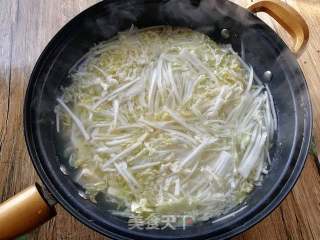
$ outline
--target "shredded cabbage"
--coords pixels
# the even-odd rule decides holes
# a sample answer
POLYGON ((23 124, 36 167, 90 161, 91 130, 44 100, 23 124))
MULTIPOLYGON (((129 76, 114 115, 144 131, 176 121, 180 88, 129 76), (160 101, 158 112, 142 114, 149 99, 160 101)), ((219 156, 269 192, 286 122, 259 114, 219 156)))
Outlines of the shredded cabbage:
POLYGON ((64 89, 64 95, 56 100, 57 130, 69 138, 72 151, 70 158, 70 164, 79 170, 75 180, 83 186, 91 200, 95 201, 95 196, 99 193, 104 193, 107 200, 114 202, 123 207, 122 216, 130 214, 141 214, 146 217, 152 213, 161 214, 186 214, 193 217, 196 221, 203 221, 220 215, 241 203, 257 184, 261 184, 262 176, 268 172, 270 157, 268 151, 271 145, 276 124, 276 118, 272 98, 268 90, 261 82, 255 81, 253 68, 242 61, 229 45, 219 45, 204 34, 183 28, 161 27, 141 30, 132 29, 119 35, 117 39, 99 44, 92 49, 71 72, 72 84, 64 89))

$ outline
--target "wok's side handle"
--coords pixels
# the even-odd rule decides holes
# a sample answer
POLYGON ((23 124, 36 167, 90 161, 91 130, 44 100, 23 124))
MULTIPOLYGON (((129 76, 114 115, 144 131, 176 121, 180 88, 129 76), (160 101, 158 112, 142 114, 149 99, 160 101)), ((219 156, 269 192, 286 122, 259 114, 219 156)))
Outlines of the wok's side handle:
POLYGON ((308 25, 302 17, 294 8, 283 2, 279 0, 263 0, 248 6, 248 10, 254 13, 259 12, 264 12, 268 14, 276 20, 292 37, 294 41, 293 52, 295 54, 298 56, 302 53, 309 39, 309 32, 308 25))
POLYGON ((56 215, 55 207, 49 205, 43 196, 40 186, 36 184, 28 188, 7 200, 0 205, 0 240, 12 239, 29 231, 37 227, 50 219, 56 215))

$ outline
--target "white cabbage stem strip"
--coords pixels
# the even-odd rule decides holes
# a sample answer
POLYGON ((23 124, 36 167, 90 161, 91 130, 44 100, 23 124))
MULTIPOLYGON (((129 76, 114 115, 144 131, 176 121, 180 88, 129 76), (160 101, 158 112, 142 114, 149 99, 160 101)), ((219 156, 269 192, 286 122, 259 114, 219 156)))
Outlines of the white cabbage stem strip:
POLYGON ((179 114, 173 111, 165 106, 163 109, 164 111, 168 112, 173 119, 184 127, 188 130, 198 134, 199 132, 199 130, 187 123, 185 121, 179 114))
POLYGON ((147 137, 148 135, 148 133, 145 133, 144 135, 139 138, 137 142, 133 144, 129 147, 118 154, 112 158, 102 165, 102 170, 106 168, 117 160, 125 157, 130 154, 133 150, 139 147, 147 137))
POLYGON ((113 128, 116 128, 118 120, 119 112, 119 102, 118 100, 114 100, 113 103, 114 117, 113 124, 113 128))
POLYGON ((75 115, 63 101, 62 99, 58 98, 57 97, 57 101, 61 106, 68 114, 77 126, 78 127, 80 131, 83 135, 86 140, 89 140, 90 138, 90 137, 83 125, 83 124, 79 118, 75 115))
POLYGON ((181 137, 183 140, 184 141, 193 145, 197 145, 197 141, 195 139, 188 135, 182 132, 177 131, 168 127, 167 128, 165 124, 160 124, 155 122, 151 122, 144 119, 139 119, 140 122, 148 125, 154 128, 162 130, 168 132, 170 135, 177 136, 181 137))
POLYGON ((176 170, 176 172, 181 171, 181 170, 184 166, 189 164, 195 159, 199 156, 199 155, 205 148, 206 147, 210 144, 214 143, 214 140, 208 140, 206 139, 191 152, 188 156, 183 159, 179 165, 179 166, 176 170))
POLYGON ((160 165, 162 163, 160 162, 150 162, 152 163, 147 163, 139 165, 132 166, 131 169, 133 171, 135 171, 148 168, 160 165))
POLYGON ((268 134, 264 133, 256 140, 256 143, 252 149, 250 153, 247 157, 247 158, 242 160, 241 162, 238 170, 241 175, 246 178, 247 178, 250 173, 252 169, 255 165, 258 160, 260 155, 263 150, 264 145, 268 134))
POLYGON ((135 80, 123 85, 114 91, 110 94, 102 98, 92 106, 92 110, 96 109, 99 106, 106 101, 111 100, 112 100, 112 98, 116 97, 118 94, 131 86, 135 83, 141 79, 137 79, 135 80))
POLYGON ((196 56, 184 49, 185 50, 182 50, 180 55, 186 60, 190 62, 193 66, 197 68, 198 70, 206 72, 211 78, 216 79, 216 76, 203 64, 202 63, 196 56))
POLYGON ((128 183, 131 188, 135 191, 135 188, 140 188, 140 184, 137 181, 132 175, 129 171, 125 162, 119 162, 121 163, 116 163, 114 164, 116 168, 119 173, 128 183))
POLYGON ((154 108, 154 106, 156 91, 157 86, 156 83, 157 73, 155 69, 152 73, 152 77, 150 78, 151 80, 149 81, 151 81, 149 89, 148 99, 148 103, 149 111, 152 112, 153 112, 154 108))
POLYGON ((60 112, 59 111, 55 111, 56 117, 56 130, 58 134, 60 131, 60 112))

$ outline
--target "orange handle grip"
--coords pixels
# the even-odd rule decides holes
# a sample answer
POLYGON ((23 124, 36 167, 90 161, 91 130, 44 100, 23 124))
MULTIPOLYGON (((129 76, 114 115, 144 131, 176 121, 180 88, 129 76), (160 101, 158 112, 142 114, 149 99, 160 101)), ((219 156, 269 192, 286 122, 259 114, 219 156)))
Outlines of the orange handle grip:
POLYGON ((295 53, 298 57, 302 53, 309 39, 309 30, 308 26, 305 21, 302 17, 294 8, 283 2, 279 0, 263 0, 249 6, 248 10, 254 13, 259 12, 264 12, 268 14, 276 20, 292 37, 294 41, 294 45, 292 49, 293 53, 295 53))
POLYGON ((37 227, 42 224, 56 215, 55 208, 49 205, 44 199, 40 193, 40 187, 37 185, 33 185, 4 202, 0 206, 0 240, 12 239, 33 229, 37 227))

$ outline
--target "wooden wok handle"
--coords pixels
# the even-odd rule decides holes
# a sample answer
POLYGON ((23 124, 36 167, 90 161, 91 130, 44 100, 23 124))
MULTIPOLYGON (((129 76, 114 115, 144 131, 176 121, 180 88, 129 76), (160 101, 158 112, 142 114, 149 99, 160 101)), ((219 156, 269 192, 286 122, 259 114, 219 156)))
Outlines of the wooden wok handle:
POLYGON ((4 202, 0 206, 0 240, 12 239, 29 231, 37 227, 42 224, 56 215, 55 207, 49 205, 44 199, 41 193, 40 185, 33 185, 4 202))
POLYGON ((268 14, 276 20, 292 37, 294 41, 293 52, 295 54, 298 56, 302 53, 308 41, 309 37, 309 30, 308 26, 305 21, 302 17, 294 8, 283 2, 279 0, 263 0, 248 6, 248 10, 254 13, 259 12, 264 12, 268 14))

